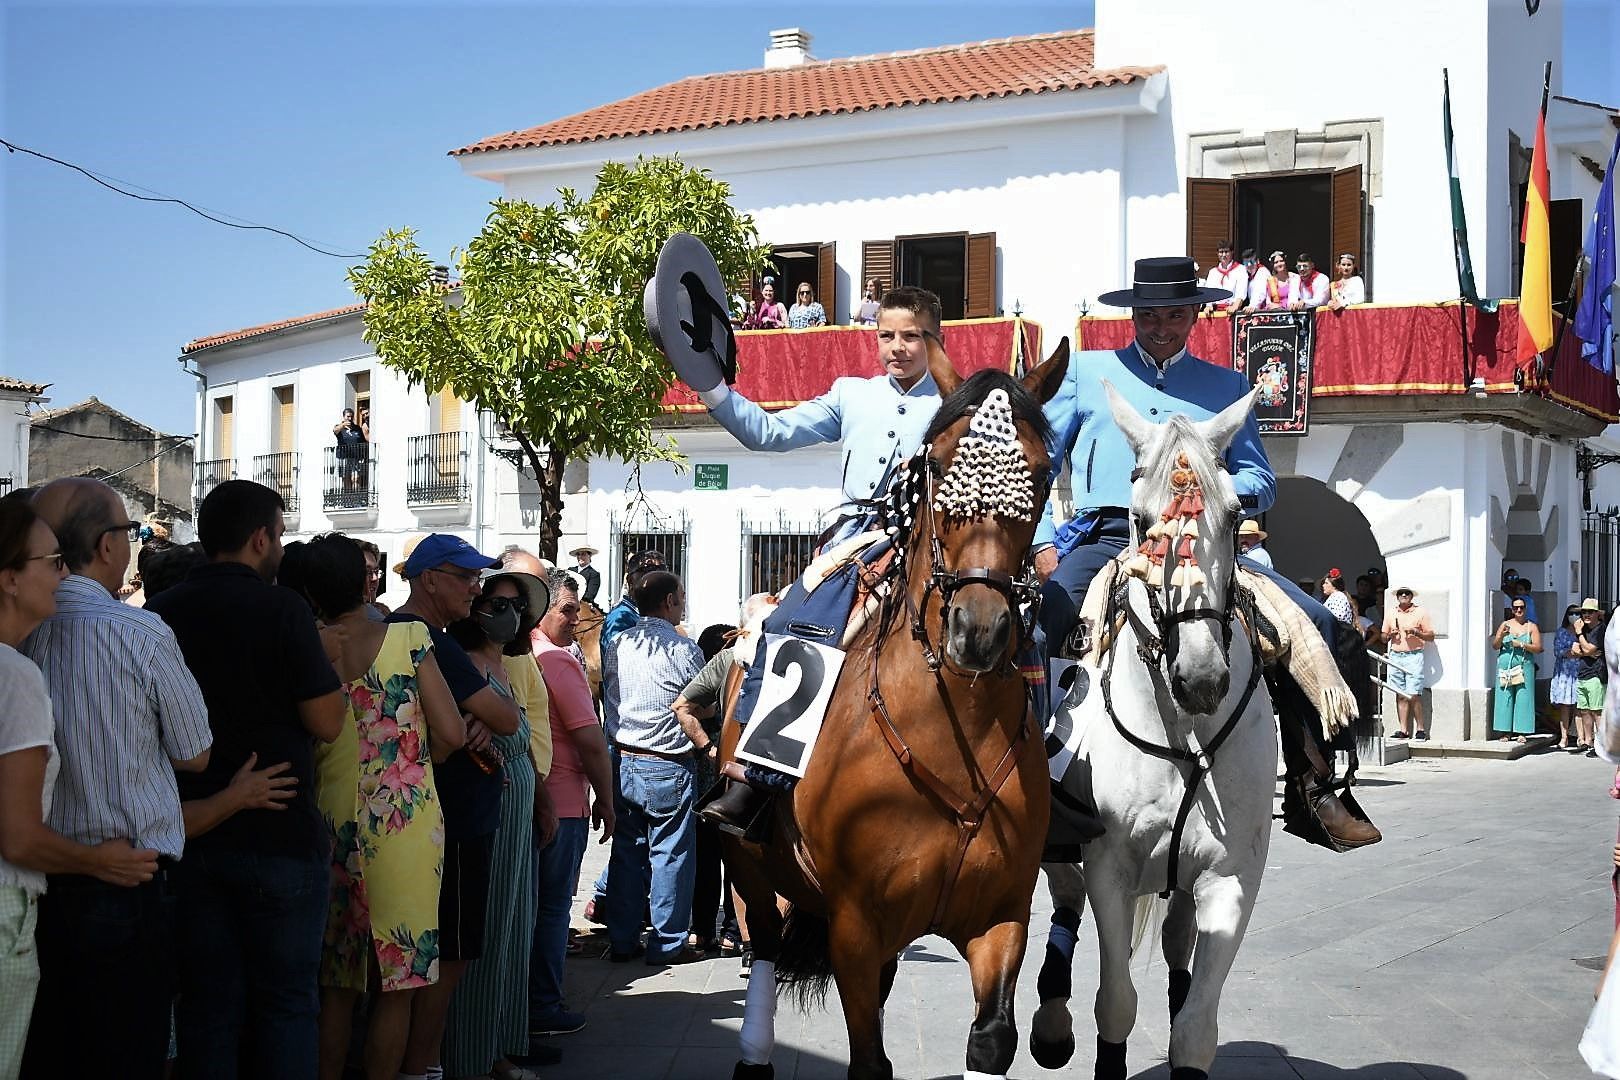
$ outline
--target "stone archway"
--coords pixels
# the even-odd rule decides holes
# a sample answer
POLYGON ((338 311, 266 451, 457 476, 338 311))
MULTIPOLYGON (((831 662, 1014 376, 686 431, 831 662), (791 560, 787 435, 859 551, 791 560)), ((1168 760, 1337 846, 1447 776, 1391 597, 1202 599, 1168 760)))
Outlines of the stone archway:
POLYGON ((1277 479, 1277 497, 1274 507, 1262 518, 1262 526, 1269 534, 1265 545, 1279 573, 1295 581, 1318 581, 1332 566, 1343 570, 1347 586, 1354 588, 1354 579, 1371 567, 1386 568, 1385 556, 1369 522, 1354 504, 1346 500, 1321 480, 1306 476, 1282 476, 1277 479))

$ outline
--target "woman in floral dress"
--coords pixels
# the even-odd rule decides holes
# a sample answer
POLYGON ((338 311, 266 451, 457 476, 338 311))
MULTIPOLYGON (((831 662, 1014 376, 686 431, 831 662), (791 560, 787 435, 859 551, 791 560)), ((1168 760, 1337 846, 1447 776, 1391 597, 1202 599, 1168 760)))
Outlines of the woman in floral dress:
POLYGON ((438 881, 442 871, 444 830, 431 764, 459 748, 466 734, 460 714, 434 659, 427 628, 421 623, 382 624, 370 620, 364 601, 366 564, 358 543, 334 533, 308 542, 299 571, 300 586, 325 624, 321 632, 327 653, 345 686, 350 718, 334 742, 317 747, 316 799, 333 843, 329 908, 321 964, 320 1073, 322 1080, 340 1080, 347 1060, 353 1007, 360 993, 374 990, 365 1051, 367 1080, 393 1080, 399 1071, 409 1030, 412 991, 438 980, 438 881))
POLYGON ((510 645, 527 653, 528 632, 549 606, 549 590, 539 578, 526 573, 498 570, 486 573, 481 596, 473 603, 471 616, 447 627, 496 692, 519 702, 521 717, 518 729, 513 735, 494 735, 487 750, 502 759, 505 782, 501 799, 500 822, 490 860, 490 876, 483 957, 468 970, 450 1004, 442 1059, 446 1077, 494 1077, 498 1080, 531 1080, 539 1075, 515 1065, 510 1058, 529 1053, 528 1016, 529 965, 535 916, 534 860, 537 772, 531 753, 531 723, 504 663, 503 651, 510 645))
POLYGON ((1567 607, 1563 620, 1556 634, 1554 646, 1555 666, 1549 689, 1549 700, 1559 727, 1559 748, 1576 748, 1575 721, 1579 659, 1572 651, 1576 638, 1576 628, 1580 625, 1581 617, 1579 606, 1572 604, 1567 607))

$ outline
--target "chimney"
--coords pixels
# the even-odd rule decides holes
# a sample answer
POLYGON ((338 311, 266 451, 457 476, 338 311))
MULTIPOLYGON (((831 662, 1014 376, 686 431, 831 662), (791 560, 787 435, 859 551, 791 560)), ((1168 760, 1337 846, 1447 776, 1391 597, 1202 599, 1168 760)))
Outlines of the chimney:
POLYGON ((812 38, 809 32, 799 28, 770 30, 770 45, 764 55, 764 68, 769 69, 801 66, 807 62, 815 59, 809 52, 812 38))

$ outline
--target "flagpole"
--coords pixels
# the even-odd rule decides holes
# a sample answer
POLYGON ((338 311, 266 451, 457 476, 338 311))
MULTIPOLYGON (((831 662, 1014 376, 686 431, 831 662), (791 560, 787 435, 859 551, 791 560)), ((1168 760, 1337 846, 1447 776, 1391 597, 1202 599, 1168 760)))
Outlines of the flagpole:
POLYGON ((1571 306, 1575 300, 1582 277, 1585 262, 1584 253, 1578 258, 1565 301, 1567 313, 1557 327, 1553 344, 1546 365, 1544 376, 1546 380, 1550 381, 1559 356, 1560 348, 1569 324, 1573 321, 1573 311, 1571 306))

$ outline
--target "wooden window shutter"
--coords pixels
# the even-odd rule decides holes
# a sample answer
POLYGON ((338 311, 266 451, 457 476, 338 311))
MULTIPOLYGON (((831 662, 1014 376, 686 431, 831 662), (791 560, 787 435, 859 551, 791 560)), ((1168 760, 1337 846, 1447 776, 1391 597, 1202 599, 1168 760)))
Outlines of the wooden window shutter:
POLYGON ((968 234, 966 244, 964 318, 982 318, 993 317, 998 313, 997 296, 997 264, 996 233, 968 234))
POLYGON ((828 325, 836 325, 839 321, 837 314, 835 243, 820 243, 818 248, 817 259, 818 282, 816 299, 823 305, 828 325))
POLYGON ((891 239, 862 242, 861 279, 858 291, 863 297, 866 282, 875 278, 880 282, 881 291, 886 291, 901 284, 895 277, 895 242, 891 239))
POLYGON ((277 452, 286 452, 294 449, 296 437, 295 422, 295 407, 294 388, 290 385, 275 388, 277 420, 276 443, 273 449, 277 452))
POLYGON ((1333 174, 1331 182, 1331 205, 1330 210, 1332 251, 1323 253, 1312 253, 1321 269, 1331 277, 1335 276, 1335 268, 1339 255, 1347 253, 1353 255, 1366 278, 1363 251, 1363 229, 1361 167, 1357 165, 1337 170, 1333 174))
POLYGON ((434 397, 432 406, 433 410, 433 433, 441 433, 459 431, 461 424, 461 409, 462 403, 451 387, 446 385, 434 397))
POLYGON ((1229 179, 1190 178, 1187 182, 1187 254, 1197 263, 1202 277, 1218 264, 1217 247, 1224 239, 1236 243, 1236 184, 1229 179))
POLYGON ((215 451, 217 459, 228 460, 234 456, 234 419, 233 398, 228 396, 216 399, 217 416, 216 425, 216 444, 215 451))

